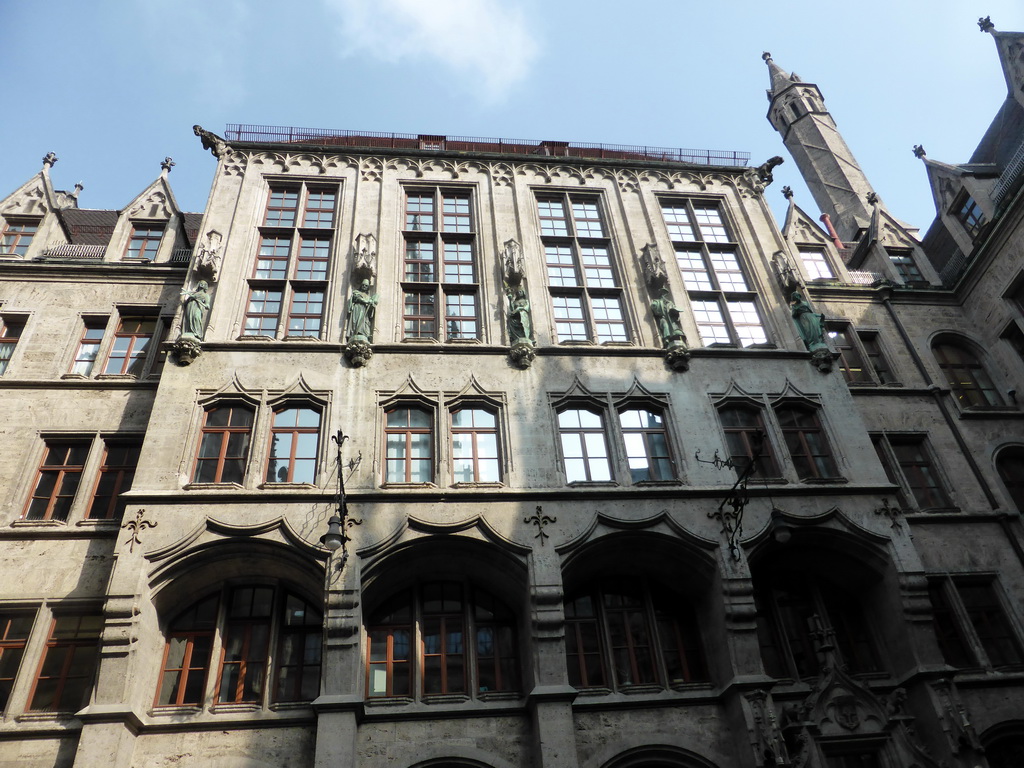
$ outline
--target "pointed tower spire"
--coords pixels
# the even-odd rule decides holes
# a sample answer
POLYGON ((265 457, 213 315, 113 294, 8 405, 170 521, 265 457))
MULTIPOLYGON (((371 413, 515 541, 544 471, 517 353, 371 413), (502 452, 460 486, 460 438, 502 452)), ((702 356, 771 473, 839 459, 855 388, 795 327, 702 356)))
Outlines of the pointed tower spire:
POLYGON ((775 63, 768 52, 761 55, 768 67, 770 79, 768 120, 780 134, 821 211, 828 214, 843 241, 850 242, 869 226, 872 211, 866 202, 868 194, 874 194, 872 187, 840 134, 832 117, 825 107, 821 92, 815 84, 803 82, 796 74, 788 74, 775 63))

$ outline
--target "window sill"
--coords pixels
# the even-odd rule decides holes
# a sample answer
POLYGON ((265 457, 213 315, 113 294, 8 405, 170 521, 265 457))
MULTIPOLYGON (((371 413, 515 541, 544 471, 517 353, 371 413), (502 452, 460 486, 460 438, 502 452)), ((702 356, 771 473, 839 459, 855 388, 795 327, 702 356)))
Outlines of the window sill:
POLYGON ((183 487, 184 490, 220 490, 231 491, 244 490, 244 486, 240 484, 232 482, 224 483, 186 483, 183 487))
POLYGON ((441 343, 438 339, 431 337, 408 337, 402 339, 400 343, 407 344, 439 345, 441 343))
POLYGON ((906 511, 910 514, 926 515, 929 516, 943 514, 958 514, 962 512, 962 509, 958 507, 929 507, 927 508, 912 508, 906 511))
POLYGON ((960 417, 968 419, 979 419, 997 417, 1001 418, 1014 417, 1019 418, 1024 416, 1024 412, 1015 407, 1005 406, 973 406, 960 409, 960 417))
POLYGON ((121 519, 91 518, 86 518, 73 524, 78 527, 99 528, 116 528, 120 527, 121 519))
POLYGON ((154 707, 148 710, 147 714, 152 717, 156 718, 163 717, 174 717, 182 715, 193 715, 202 713, 203 709, 198 705, 171 705, 167 706, 162 706, 154 707))
POLYGON ((247 703, 219 703, 210 705, 208 711, 213 714, 230 714, 256 712, 263 708, 261 704, 253 702, 247 703))
POLYGON ((271 336, 260 334, 261 335, 251 334, 253 335, 243 334, 236 337, 236 341, 252 341, 262 343, 266 343, 277 342, 278 340, 275 336, 271 336))
POLYGON ((569 487, 576 488, 606 488, 619 487, 619 483, 614 481, 572 481, 566 483, 569 487))
POLYGON ((319 336, 309 335, 286 335, 282 338, 285 342, 300 343, 317 343, 324 340, 319 336))
POLYGON ((450 488, 459 489, 496 489, 505 487, 505 484, 501 482, 458 482, 452 484, 450 488))
POLYGON ((438 488, 437 484, 432 482, 420 483, 411 483, 385 482, 380 485, 381 488, 388 489, 436 489, 438 488))
POLYGON ((478 701, 518 701, 521 697, 521 693, 514 691, 482 691, 477 694, 478 701))
POLYGON ((624 684, 618 689, 620 693, 627 695, 641 695, 661 693, 664 689, 662 686, 655 684, 635 684, 637 685, 624 684))
POLYGON ((256 487, 261 490, 318 490, 320 487, 312 483, 304 483, 284 482, 280 483, 266 482, 257 485, 256 487))
POLYGON ((413 698, 401 696, 377 696, 375 697, 370 697, 365 700, 365 706, 369 708, 386 707, 396 707, 410 705, 415 703, 413 698))
POLYGON ((839 485, 846 484, 850 481, 843 477, 829 478, 817 477, 809 477, 807 478, 801 478, 800 481, 802 484, 817 485, 839 485))
POLYGON ((596 346, 595 342, 591 340, 587 339, 588 340, 569 340, 559 341, 558 344, 560 346, 596 346))
POLYGON ((647 480, 637 481, 632 484, 636 487, 650 488, 653 487, 671 487, 684 485, 681 479, 670 479, 668 480, 647 480))
POLYGON ((464 704, 470 701, 470 697, 466 694, 430 694, 422 696, 421 700, 424 704, 431 705, 442 705, 464 704))
POLYGON ((87 380, 90 378, 88 375, 77 373, 65 373, 59 377, 63 380, 87 380))
POLYGON ((11 527, 18 528, 24 527, 29 528, 37 527, 40 528, 63 528, 67 527, 67 522, 58 520, 46 519, 48 520, 32 520, 20 519, 11 522, 11 527))
POLYGON ((98 380, 129 381, 135 381, 141 378, 133 374, 128 373, 122 374, 112 374, 102 373, 94 377, 98 380))
POLYGON ((28 712, 15 716, 14 721, 19 722, 46 723, 64 724, 75 718, 75 712, 28 712))

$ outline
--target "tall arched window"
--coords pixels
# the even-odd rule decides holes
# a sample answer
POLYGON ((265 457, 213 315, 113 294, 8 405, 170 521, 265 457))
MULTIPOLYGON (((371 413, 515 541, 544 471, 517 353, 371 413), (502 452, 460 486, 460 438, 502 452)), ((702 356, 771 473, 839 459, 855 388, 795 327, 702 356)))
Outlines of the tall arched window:
POLYGON ((249 703, 264 705, 275 702, 312 701, 319 693, 322 632, 322 612, 289 590, 271 585, 245 585, 227 587, 198 601, 181 613, 169 624, 155 706, 201 706, 212 700, 214 704, 249 703))
POLYGON ((671 686, 709 680, 695 614, 691 606, 664 592, 652 589, 643 581, 618 580, 592 586, 571 596, 565 603, 567 659, 570 684, 578 688, 606 688, 621 689, 639 685, 671 686))
POLYGON ((725 434, 728 451, 737 472, 741 473, 748 465, 755 455, 759 456, 753 475, 757 477, 778 477, 780 473, 772 452, 770 442, 767 438, 761 409, 752 405, 738 404, 728 404, 718 408, 719 417, 725 434))
POLYGON ((510 610, 486 591, 458 581, 440 581, 421 584, 398 593, 381 604, 370 616, 367 628, 367 697, 415 697, 445 694, 479 695, 494 692, 516 691, 519 687, 518 656, 514 616, 510 610))
POLYGON ((395 407, 386 412, 386 440, 385 483, 428 483, 433 481, 433 444, 432 415, 424 409, 412 407, 395 407))
POLYGON ((247 463, 254 417, 254 409, 248 405, 221 403, 206 408, 200 445, 192 482, 201 483, 243 483, 247 463))
POLYGON ((1002 405, 1003 401, 984 367, 974 352, 964 345, 948 341, 942 341, 933 345, 933 352, 944 375, 951 389, 963 407, 994 406, 1002 405))
POLYGON ((1018 511, 1024 512, 1024 447, 1017 446, 1001 450, 997 457, 996 462, 997 471, 1018 511))
POLYGON ((757 625, 763 661, 768 674, 778 678, 809 679, 821 671, 819 649, 827 636, 834 636, 834 643, 839 656, 853 674, 879 670, 878 656, 861 604, 857 596, 815 573, 801 569, 777 569, 754 574, 755 596, 758 614, 757 625))

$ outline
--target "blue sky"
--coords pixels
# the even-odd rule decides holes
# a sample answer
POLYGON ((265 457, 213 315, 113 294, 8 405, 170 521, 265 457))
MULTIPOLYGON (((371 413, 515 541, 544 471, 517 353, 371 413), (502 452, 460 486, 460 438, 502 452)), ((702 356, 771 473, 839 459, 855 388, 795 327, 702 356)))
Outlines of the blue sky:
POLYGON ((879 194, 896 216, 925 229, 934 213, 921 164, 910 151, 919 142, 935 160, 965 162, 1006 94, 991 37, 978 31, 977 17, 990 14, 998 30, 1024 30, 1024 5, 1017 0, 945 0, 857 3, 652 0, 297 0, 287 4, 265 0, 0 0, 1 64, 6 109, 0 124, 0 198, 38 170, 44 153, 54 150, 60 159, 51 174, 58 189, 83 182, 82 208, 122 208, 153 179, 168 154, 177 162, 170 179, 181 207, 198 212, 206 203, 215 163, 191 132, 195 122, 219 134, 230 123, 597 142, 747 151, 755 165, 778 153, 786 158, 767 194, 776 212, 784 211, 781 187, 791 185, 805 210, 817 212, 779 138, 765 119, 768 75, 760 53, 769 49, 779 65, 820 86, 838 126, 879 194))

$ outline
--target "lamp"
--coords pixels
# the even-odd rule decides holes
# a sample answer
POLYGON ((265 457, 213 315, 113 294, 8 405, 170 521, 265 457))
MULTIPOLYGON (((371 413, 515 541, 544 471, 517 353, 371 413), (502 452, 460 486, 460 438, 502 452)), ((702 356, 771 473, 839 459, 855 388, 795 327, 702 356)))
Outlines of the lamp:
POLYGON ((781 545, 788 544, 792 537, 793 529, 791 525, 785 521, 783 517, 785 513, 777 507, 773 507, 771 513, 772 536, 775 542, 781 545))
POLYGON ((319 538, 324 547, 333 552, 337 550, 343 546, 347 537, 343 534, 341 526, 343 521, 338 514, 333 514, 328 521, 328 529, 326 533, 319 538))
MULTIPOLYGON (((328 527, 326 533, 320 537, 321 544, 332 553, 342 550, 339 570, 347 560, 347 554, 345 546, 349 540, 347 529, 354 525, 360 525, 363 520, 349 518, 345 492, 343 473, 342 446, 347 437, 340 429, 331 438, 337 447, 337 454, 336 458, 338 477, 338 484, 335 502, 335 510, 328 520, 328 527)), ((359 462, 355 460, 351 460, 347 466, 352 470, 359 462)))

